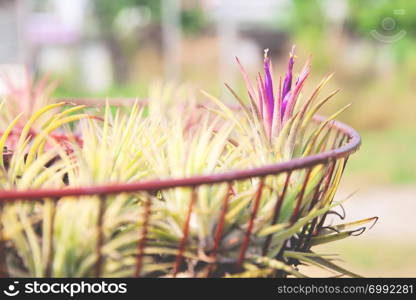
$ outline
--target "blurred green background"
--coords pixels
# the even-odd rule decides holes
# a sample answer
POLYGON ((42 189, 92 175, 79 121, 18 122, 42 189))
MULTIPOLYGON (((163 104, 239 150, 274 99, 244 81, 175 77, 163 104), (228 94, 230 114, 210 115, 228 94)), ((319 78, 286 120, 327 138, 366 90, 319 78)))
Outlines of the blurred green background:
POLYGON ((369 276, 416 276, 416 224, 411 213, 416 211, 416 64, 416 1, 360 0, 221 0, 85 0, 63 1, 54 0, 22 1, 0 0, 0 18, 7 27, 0 25, 0 32, 6 41, 0 49, 0 64, 26 64, 38 76, 50 73, 61 82, 55 93, 56 98, 91 97, 144 98, 153 82, 157 81, 187 83, 196 91, 203 89, 228 101, 232 98, 225 92, 222 82, 228 82, 243 93, 244 86, 233 57, 238 56, 253 75, 261 66, 263 50, 268 47, 273 58, 273 69, 276 74, 284 74, 289 50, 293 44, 297 44, 298 71, 308 55, 312 55, 313 70, 306 92, 312 89, 326 73, 336 73, 326 89, 327 93, 336 88, 343 89, 323 112, 330 113, 347 103, 353 104, 340 118, 361 132, 363 140, 362 149, 350 159, 340 197, 356 192, 347 205, 348 220, 377 215, 381 220, 371 231, 358 238, 340 242, 329 249, 340 252, 350 268, 369 276))

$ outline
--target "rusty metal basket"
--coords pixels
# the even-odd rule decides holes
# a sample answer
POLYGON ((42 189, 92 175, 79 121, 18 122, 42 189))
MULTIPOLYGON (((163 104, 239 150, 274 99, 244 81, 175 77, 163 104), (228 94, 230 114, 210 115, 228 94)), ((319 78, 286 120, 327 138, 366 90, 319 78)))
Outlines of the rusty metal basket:
MULTIPOLYGON (((231 189, 233 183, 244 180, 258 178, 260 183, 267 176, 282 176, 285 183, 275 201, 272 225, 279 223, 279 214, 287 191, 291 176, 296 172, 305 172, 302 187, 295 200, 295 205, 290 221, 294 222, 302 216, 300 208, 311 170, 316 166, 323 165, 325 169, 325 174, 313 190, 313 202, 318 203, 330 186, 334 176, 334 169, 340 165, 343 170, 349 156, 360 147, 360 135, 352 128, 335 120, 330 127, 333 136, 329 144, 320 153, 306 157, 271 165, 245 170, 231 171, 226 173, 174 179, 145 181, 134 183, 126 183, 57 189, 28 190, 24 191, 6 190, 0 191, 0 205, 13 201, 38 201, 44 199, 52 199, 55 206, 65 197, 97 196, 101 203, 98 207, 99 211, 96 225, 97 235, 95 249, 97 258, 94 267, 95 276, 100 277, 105 259, 101 249, 103 244, 103 218, 107 196, 122 193, 133 193, 140 192, 153 194, 157 191, 187 187, 193 191, 190 198, 183 201, 189 201, 187 215, 183 227, 183 236, 178 244, 174 267, 172 271, 173 276, 180 272, 184 252, 187 246, 191 215, 198 199, 196 191, 201 186, 208 186, 227 183, 231 189)), ((152 197, 147 197, 148 201, 145 205, 145 211, 142 222, 143 226, 139 228, 141 237, 138 241, 134 276, 138 277, 142 275, 141 271, 145 263, 147 235, 148 231, 147 225, 152 217, 152 197)), ((236 261, 237 266, 244 263, 247 249, 249 245, 258 207, 258 202, 264 186, 259 184, 257 192, 252 200, 250 217, 236 261)), ((323 226, 326 215, 314 219, 312 223, 313 230, 309 230, 307 234, 299 235, 298 246, 307 249, 312 235, 318 233, 323 226)), ((214 247, 210 255, 215 258, 216 253, 220 246, 225 215, 227 211, 228 199, 225 196, 221 213, 217 224, 214 247)), ((1 276, 5 277, 9 276, 5 256, 5 241, 0 241, 0 268, 1 276)), ((47 267, 46 276, 51 276, 54 244, 52 243, 47 267)), ((267 236, 263 248, 263 254, 267 254, 271 236, 267 236)), ((321 117, 315 117, 315 121, 321 122, 325 119, 321 117)), ((53 235, 53 232, 43 233, 53 235)))

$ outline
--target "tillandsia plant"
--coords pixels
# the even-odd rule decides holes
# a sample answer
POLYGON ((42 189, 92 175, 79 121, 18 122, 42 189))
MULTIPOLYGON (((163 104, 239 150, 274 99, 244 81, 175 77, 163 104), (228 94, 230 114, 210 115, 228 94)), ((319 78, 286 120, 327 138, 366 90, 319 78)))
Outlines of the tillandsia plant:
MULTIPOLYGON (((334 257, 312 252, 312 246, 334 241, 363 232, 367 223, 377 219, 372 218, 351 223, 328 226, 326 219, 329 214, 338 215, 333 201, 347 158, 340 156, 306 165, 302 159, 344 145, 347 141, 332 121, 342 110, 325 120, 318 122, 313 121, 314 115, 337 91, 321 99, 320 92, 331 76, 325 77, 309 98, 302 100, 301 91, 310 72, 309 60, 293 84, 295 55, 292 48, 284 81, 274 82, 271 61, 266 50, 264 61, 264 74, 257 76, 255 86, 250 80, 242 65, 238 62, 247 85, 248 103, 228 86, 240 104, 240 108, 233 109, 206 93, 211 102, 198 101, 186 88, 156 88, 151 91, 147 103, 136 103, 128 110, 113 110, 108 103, 100 117, 78 112, 85 106, 68 107, 61 102, 42 107, 29 118, 19 133, 9 162, 1 161, 1 185, 4 190, 62 189, 67 194, 53 198, 40 196, 36 201, 3 201, 1 208, 1 249, 4 259, 0 263, 1 270, 12 276, 45 276, 68 277, 100 276, 109 277, 132 276, 157 277, 215 277, 234 276, 239 277, 306 276, 296 267, 302 264, 318 266, 340 275, 357 276, 333 263, 334 257), (169 185, 161 188, 139 188, 117 193, 96 192, 96 185, 149 184, 164 179, 169 185), (258 174, 255 168, 294 160, 293 169, 258 174), (54 133, 59 129, 66 134, 65 144, 55 138, 54 133), (51 110, 58 108, 62 110, 43 119, 51 110), (188 178, 175 184, 172 179, 188 178), (66 125, 74 122, 78 123, 74 128, 66 125), (35 134, 29 134, 34 127, 38 128, 35 134), (71 188, 83 194, 70 193, 71 188)), ((4 129, 0 144, 2 149, 19 120, 19 115, 4 129)))
MULTIPOLYGON (((306 136, 306 131, 311 129, 312 118, 326 102, 330 100, 339 90, 334 91, 322 99, 318 99, 323 88, 331 78, 332 73, 324 78, 306 101, 302 101, 302 96, 301 92, 310 73, 310 60, 308 59, 293 85, 293 69, 295 61, 295 48, 293 47, 290 53, 288 68, 283 81, 279 79, 278 84, 273 80, 271 60, 268 56, 268 50, 265 50, 264 65, 264 75, 258 74, 254 85, 237 57, 238 63, 247 87, 249 106, 244 102, 230 86, 226 86, 239 102, 245 115, 243 120, 234 120, 240 124, 238 128, 244 130, 244 136, 250 136, 258 139, 258 143, 248 143, 251 147, 269 148, 271 161, 261 161, 262 164, 289 160, 294 157, 299 157, 322 151, 318 146, 329 140, 327 136, 321 139, 322 143, 318 143, 319 135, 326 131, 324 135, 328 133, 330 122, 346 109, 349 105, 341 109, 326 120, 313 135, 306 136)), ((234 114, 231 109, 222 104, 219 100, 215 99, 211 96, 229 117, 234 114)), ((256 153, 254 148, 251 152, 256 153)))
MULTIPOLYGON (((46 75, 39 80, 35 80, 30 74, 28 69, 24 67, 22 76, 18 76, 12 72, 5 72, 0 74, 0 80, 6 88, 1 104, 0 117, 0 123, 2 128, 7 128, 9 124, 13 124, 8 133, 5 141, 4 148, 5 153, 9 149, 20 148, 22 145, 17 145, 20 133, 23 132, 28 135, 25 137, 30 139, 42 131, 40 124, 48 119, 49 120, 43 124, 48 125, 61 117, 74 115, 84 109, 86 105, 76 105, 72 103, 63 102, 57 103, 52 99, 52 94, 58 84, 58 80, 52 80, 50 74, 46 75), (60 108, 67 108, 64 113, 59 113, 60 108)), ((63 144, 67 143, 67 135, 61 134, 55 127, 52 134, 54 140, 62 142, 63 144)), ((78 118, 65 119, 70 122, 78 118)), ((49 148, 49 143, 46 144, 49 148)))

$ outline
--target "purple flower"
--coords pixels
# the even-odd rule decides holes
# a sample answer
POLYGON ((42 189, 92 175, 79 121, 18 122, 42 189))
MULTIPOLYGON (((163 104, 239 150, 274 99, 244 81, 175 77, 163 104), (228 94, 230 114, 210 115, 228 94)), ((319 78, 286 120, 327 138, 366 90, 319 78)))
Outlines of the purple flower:
POLYGON ((309 58, 296 81, 293 84, 293 69, 295 61, 295 45, 291 50, 286 74, 284 80, 280 79, 277 94, 274 94, 271 59, 268 56, 268 49, 265 50, 264 57, 264 76, 257 74, 255 90, 246 72, 240 63, 238 59, 237 60, 246 83, 251 105, 253 111, 262 122, 264 126, 265 133, 271 142, 274 134, 282 129, 284 125, 293 115, 296 102, 306 79, 310 71, 310 65, 309 58))
POLYGON ((264 69, 265 75, 264 86, 266 97, 266 101, 267 105, 266 107, 269 119, 269 122, 271 122, 273 117, 274 105, 275 103, 274 98, 273 85, 273 81, 270 69, 270 59, 267 55, 268 51, 268 49, 265 50, 264 65, 264 69))
POLYGON ((290 94, 292 83, 292 77, 294 61, 295 51, 295 46, 293 46, 291 51, 288 65, 288 69, 285 77, 283 86, 281 100, 282 98, 281 112, 280 114, 283 118, 287 104, 289 97, 290 99, 290 94))

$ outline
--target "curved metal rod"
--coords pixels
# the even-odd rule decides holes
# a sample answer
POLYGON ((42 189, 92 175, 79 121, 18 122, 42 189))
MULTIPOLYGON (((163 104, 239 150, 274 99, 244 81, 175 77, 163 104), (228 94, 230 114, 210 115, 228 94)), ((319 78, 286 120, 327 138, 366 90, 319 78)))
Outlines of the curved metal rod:
MULTIPOLYGON (((36 200, 43 198, 52 198, 72 196, 86 196, 110 194, 116 194, 126 192, 132 192, 167 189, 178 187, 192 187, 207 184, 213 184, 223 182, 229 182, 235 180, 241 180, 253 177, 261 177, 269 175, 301 169, 327 163, 342 157, 346 157, 358 150, 361 143, 360 135, 351 127, 338 121, 333 121, 332 126, 342 133, 349 137, 348 142, 341 147, 306 157, 293 159, 289 161, 248 169, 231 171, 223 173, 204 175, 200 175, 186 178, 172 179, 151 180, 132 183, 117 183, 85 187, 78 187, 58 189, 39 189, 19 191, 15 190, 0 191, 0 202, 10 201, 19 199, 36 200)), ((315 116, 314 120, 318 122, 322 122, 327 119, 322 116, 315 116)))

